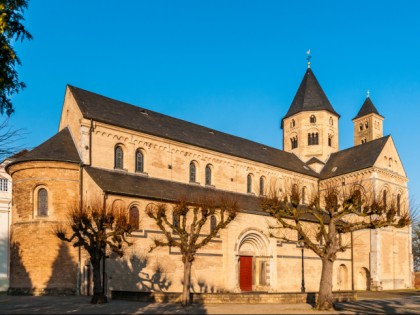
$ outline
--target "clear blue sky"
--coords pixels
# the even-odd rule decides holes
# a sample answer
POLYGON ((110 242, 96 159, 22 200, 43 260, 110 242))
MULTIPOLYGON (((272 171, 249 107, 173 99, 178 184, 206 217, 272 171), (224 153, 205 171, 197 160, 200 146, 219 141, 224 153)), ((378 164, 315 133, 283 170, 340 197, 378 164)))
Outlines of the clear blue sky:
POLYGON ((25 25, 35 39, 15 45, 23 65, 18 70, 27 88, 13 99, 17 111, 12 117, 13 126, 26 128, 27 134, 24 144, 31 149, 57 133, 66 84, 70 84, 87 90, 282 149, 280 121, 288 109, 306 70, 306 52, 310 47, 312 54, 312 68, 334 108, 340 115, 340 149, 353 146, 352 118, 357 114, 369 88, 373 102, 384 118, 384 133, 392 135, 409 178, 410 193, 420 200, 420 173, 418 165, 420 154, 419 128, 420 124, 420 26, 419 21, 420 1, 312 1, 244 1, 215 0, 185 1, 146 1, 30 0, 25 25))

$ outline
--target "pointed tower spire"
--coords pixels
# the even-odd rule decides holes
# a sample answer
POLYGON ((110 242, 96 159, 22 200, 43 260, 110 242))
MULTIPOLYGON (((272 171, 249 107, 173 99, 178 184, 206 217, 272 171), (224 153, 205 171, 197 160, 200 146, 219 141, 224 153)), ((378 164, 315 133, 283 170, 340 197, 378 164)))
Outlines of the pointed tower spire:
POLYGON ((310 67, 310 52, 308 49, 308 67, 301 83, 287 113, 282 119, 283 139, 283 147, 285 151, 293 153, 304 161, 309 160, 314 157, 321 161, 325 162, 331 153, 339 151, 339 133, 338 126, 339 114, 335 111, 324 92, 310 67))
POLYGON ((283 119, 303 111, 316 111, 325 110, 335 115, 340 116, 334 109, 328 99, 310 67, 309 66, 306 72, 295 96, 289 109, 283 119))
POLYGON ((356 117, 353 118, 353 120, 370 114, 375 114, 382 117, 384 116, 381 116, 376 108, 370 98, 370 93, 369 90, 366 98, 361 108, 356 116, 356 117))
POLYGON ((370 97, 369 91, 368 94, 364 102, 357 115, 353 118, 354 128, 354 144, 355 146, 383 137, 383 123, 384 117, 380 115, 378 111, 374 105, 370 97))

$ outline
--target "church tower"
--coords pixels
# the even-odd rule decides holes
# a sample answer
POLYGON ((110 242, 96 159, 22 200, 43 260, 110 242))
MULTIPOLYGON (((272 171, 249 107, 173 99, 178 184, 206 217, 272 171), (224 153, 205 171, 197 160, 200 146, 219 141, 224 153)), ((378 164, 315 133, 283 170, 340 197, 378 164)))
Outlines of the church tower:
POLYGON ((383 123, 384 117, 380 115, 368 95, 357 115, 353 120, 354 126, 354 146, 355 146, 377 139, 383 137, 383 123))
POLYGON ((282 120, 283 138, 283 150, 293 153, 305 162, 313 158, 322 162, 326 162, 331 153, 339 151, 339 135, 338 122, 340 115, 335 111, 324 92, 310 67, 310 63, 308 63, 308 68, 288 111, 282 120))

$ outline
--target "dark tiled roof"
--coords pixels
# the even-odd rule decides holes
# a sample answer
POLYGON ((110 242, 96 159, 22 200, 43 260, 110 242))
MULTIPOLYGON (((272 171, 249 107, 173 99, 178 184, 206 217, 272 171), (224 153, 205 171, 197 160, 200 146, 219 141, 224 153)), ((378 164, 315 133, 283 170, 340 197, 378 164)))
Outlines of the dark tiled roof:
POLYGON ((240 209, 253 212, 261 212, 259 198, 253 195, 241 194, 224 191, 213 188, 200 186, 196 184, 187 184, 148 177, 149 176, 136 175, 118 171, 111 171, 87 166, 85 168, 88 174, 103 191, 110 194, 123 195, 149 199, 159 201, 175 201, 183 197, 192 202, 198 201, 200 197, 209 192, 230 197, 238 201, 240 209))
MULTIPOLYGON (((85 168, 88 174, 103 191, 108 194, 128 196, 147 199, 158 202, 173 202, 183 198, 190 202, 200 201, 200 197, 208 195, 216 197, 226 197, 238 201, 239 211, 250 213, 269 216, 270 215, 262 211, 260 198, 250 194, 244 194, 236 193, 220 190, 213 188, 200 186, 195 184, 187 184, 147 177, 149 176, 136 175, 118 171, 114 171, 86 166, 85 168)), ((303 219, 309 221, 318 222, 310 214, 304 214, 303 219)))
POLYGON ((367 97, 361 108, 358 113, 353 119, 356 119, 373 113, 382 117, 384 116, 380 115, 370 98, 371 97, 367 97))
POLYGON ((287 113, 283 119, 303 111, 314 111, 325 110, 330 112, 340 117, 340 116, 334 109, 328 99, 311 69, 312 68, 308 68, 300 85, 297 92, 287 113))
POLYGON ((325 179, 372 167, 383 149, 390 136, 386 136, 381 138, 338 152, 332 154, 327 162, 320 175, 321 179, 325 179))
POLYGON ((84 117, 93 120, 165 138, 235 156, 304 174, 317 177, 319 175, 307 168, 301 160, 293 154, 238 137, 221 132, 202 126, 168 116, 152 111, 115 100, 84 90, 69 85, 70 90, 74 96, 84 117))
POLYGON ((325 163, 317 158, 315 157, 313 157, 307 161, 306 164, 309 165, 316 163, 322 164, 325 165, 325 163))
POLYGON ((58 133, 37 147, 27 153, 22 155, 10 163, 6 168, 10 167, 10 165, 22 162, 31 161, 62 161, 67 162, 80 163, 81 161, 80 157, 68 128, 66 127, 58 133))

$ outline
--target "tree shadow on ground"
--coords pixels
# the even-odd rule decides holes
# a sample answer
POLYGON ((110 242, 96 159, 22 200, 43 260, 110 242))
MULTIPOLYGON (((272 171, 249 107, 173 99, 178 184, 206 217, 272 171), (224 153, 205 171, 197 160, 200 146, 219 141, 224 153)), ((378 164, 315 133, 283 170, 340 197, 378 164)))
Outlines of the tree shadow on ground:
POLYGON ((105 304, 90 304, 90 297, 78 296, 40 296, 4 297, 0 296, 0 313, 3 314, 209 314, 203 305, 196 304, 182 308, 181 304, 169 303, 153 303, 132 301, 110 300, 110 302, 105 304))
POLYGON ((353 312, 357 314, 420 314, 420 304, 418 301, 416 305, 409 306, 411 305, 400 299, 379 300, 377 299, 373 300, 363 300, 348 302, 342 302, 334 304, 336 312, 339 314, 348 314, 348 312, 353 312))

